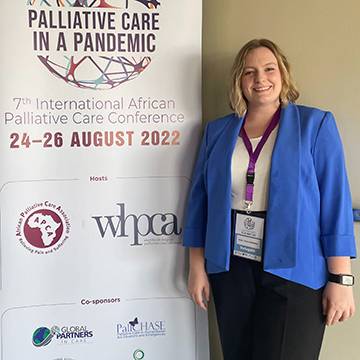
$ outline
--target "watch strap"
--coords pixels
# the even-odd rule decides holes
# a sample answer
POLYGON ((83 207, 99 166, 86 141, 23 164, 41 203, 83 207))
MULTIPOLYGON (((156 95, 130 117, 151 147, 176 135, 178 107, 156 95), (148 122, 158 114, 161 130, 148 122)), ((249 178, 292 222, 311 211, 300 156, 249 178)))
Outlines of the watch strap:
POLYGON ((354 276, 350 274, 337 274, 329 273, 328 280, 332 282, 347 286, 353 286, 354 284, 354 276))

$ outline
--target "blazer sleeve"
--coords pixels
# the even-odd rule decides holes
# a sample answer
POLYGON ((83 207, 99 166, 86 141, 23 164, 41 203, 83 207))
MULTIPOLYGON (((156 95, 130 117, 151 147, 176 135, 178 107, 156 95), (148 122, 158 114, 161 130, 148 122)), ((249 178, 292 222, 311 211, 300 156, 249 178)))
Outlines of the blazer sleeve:
POLYGON ((205 128, 203 137, 195 167, 193 172, 191 188, 188 199, 183 237, 183 246, 190 247, 205 247, 205 241, 207 222, 207 195, 205 177, 205 169, 207 158, 207 146, 208 130, 209 124, 207 124, 205 128))
POLYGON ((342 144, 333 115, 329 112, 327 112, 321 122, 315 142, 314 151, 314 161, 320 194, 320 233, 322 245, 325 257, 336 256, 345 256, 356 257, 356 251, 353 225, 352 202, 346 170, 342 144))

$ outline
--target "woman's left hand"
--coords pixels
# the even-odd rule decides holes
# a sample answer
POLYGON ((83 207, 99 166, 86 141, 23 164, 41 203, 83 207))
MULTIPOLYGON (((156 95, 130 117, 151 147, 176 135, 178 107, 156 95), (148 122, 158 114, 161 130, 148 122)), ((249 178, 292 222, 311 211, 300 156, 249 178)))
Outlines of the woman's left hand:
POLYGON ((323 297, 322 301, 323 307, 323 313, 326 318, 326 325, 334 325, 340 321, 344 321, 354 315, 355 311, 355 305, 353 293, 353 288, 350 286, 346 286, 329 281, 326 286, 323 292, 323 297))

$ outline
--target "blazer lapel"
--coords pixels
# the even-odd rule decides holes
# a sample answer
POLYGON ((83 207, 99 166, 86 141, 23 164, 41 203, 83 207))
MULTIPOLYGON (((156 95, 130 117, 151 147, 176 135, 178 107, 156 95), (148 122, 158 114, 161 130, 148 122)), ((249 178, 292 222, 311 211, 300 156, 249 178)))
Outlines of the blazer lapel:
POLYGON ((285 268, 290 268, 296 266, 296 248, 299 220, 299 189, 300 167, 300 120, 298 110, 295 105, 290 103, 282 110, 277 137, 273 151, 270 175, 268 207, 267 213, 266 224, 264 269, 285 268))
MULTIPOLYGON (((226 194, 231 196, 231 159, 234 148, 243 122, 243 118, 240 118, 234 114, 232 114, 224 128, 217 136, 217 140, 212 149, 209 156, 208 186, 215 191, 210 194, 217 194, 222 197, 222 201, 225 204, 228 199, 223 197, 226 194)), ((227 202, 226 206, 230 206, 227 202)))
POLYGON ((208 162, 207 180, 208 192, 208 222, 207 243, 205 251, 206 258, 221 271, 229 270, 231 229, 231 161, 232 155, 243 120, 234 114, 230 116, 229 120, 222 130, 216 136, 216 142, 210 152, 208 162))

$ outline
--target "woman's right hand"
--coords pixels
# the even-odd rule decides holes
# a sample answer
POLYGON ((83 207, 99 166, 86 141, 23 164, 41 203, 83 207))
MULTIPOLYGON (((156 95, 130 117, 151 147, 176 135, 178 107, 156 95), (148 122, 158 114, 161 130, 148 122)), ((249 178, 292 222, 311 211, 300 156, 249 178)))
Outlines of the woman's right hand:
POLYGON ((194 302, 204 310, 206 311, 208 307, 208 303, 210 298, 210 287, 208 278, 205 269, 204 262, 203 249, 195 248, 190 248, 190 268, 188 282, 188 291, 194 302))

